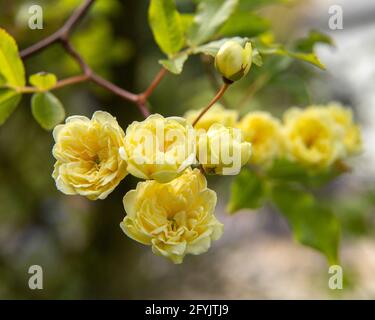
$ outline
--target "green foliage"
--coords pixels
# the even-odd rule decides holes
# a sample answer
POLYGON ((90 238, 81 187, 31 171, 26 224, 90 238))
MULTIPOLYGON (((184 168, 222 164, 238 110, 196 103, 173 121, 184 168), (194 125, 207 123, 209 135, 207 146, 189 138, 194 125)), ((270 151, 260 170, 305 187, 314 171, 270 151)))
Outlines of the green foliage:
POLYGON ((280 4, 287 4, 297 1, 295 0, 240 0, 240 2, 239 9, 244 10, 252 10, 269 5, 280 4))
POLYGON ((188 58, 188 54, 184 53, 181 53, 173 58, 162 60, 159 61, 159 63, 172 73, 176 74, 180 74, 182 72, 184 64, 188 58))
POLYGON ((7 119, 15 109, 19 103, 21 99, 21 94, 20 94, 13 90, 12 89, 0 88, 0 125, 2 125, 7 119))
POLYGON ((265 32, 270 29, 270 22, 266 19, 253 12, 239 11, 234 13, 220 30, 220 36, 231 37, 237 36, 246 37, 253 37, 265 32))
POLYGON ((22 96, 13 88, 21 87, 25 85, 25 72, 23 63, 19 56, 17 44, 13 38, 4 30, 0 28, 0 125, 2 125, 15 109, 20 101, 22 96))
POLYGON ((218 31, 231 15, 234 11, 238 3, 238 0, 200 0, 198 6, 196 15, 193 23, 187 35, 189 44, 194 47, 207 41, 218 31))
POLYGON ((25 85, 25 72, 22 60, 20 59, 17 45, 14 39, 4 30, 0 28, 0 76, 1 74, 0 83, 0 87, 5 85, 15 87, 21 87, 25 85))
POLYGON ((295 162, 290 161, 286 159, 276 159, 271 168, 267 171, 267 175, 268 179, 279 181, 288 181, 302 184, 304 187, 313 188, 321 187, 323 185, 336 178, 343 173, 339 166, 333 166, 329 168, 318 170, 309 170, 301 165, 295 162))
MULTIPOLYGON (((303 61, 307 62, 319 68, 324 70, 325 66, 321 62, 317 56, 312 50, 311 52, 303 51, 298 51, 297 49, 293 49, 289 50, 284 46, 280 44, 274 42, 273 34, 268 33, 261 36, 255 40, 257 48, 262 55, 269 55, 286 56, 303 61)), ((308 43, 313 47, 314 43, 318 43, 311 40, 306 40, 305 44, 303 45, 299 42, 302 46, 304 50, 305 50, 309 47, 308 43)))
POLYGON ((184 43, 184 32, 182 19, 176 8, 174 0, 151 0, 149 8, 149 23, 156 41, 162 51, 168 55, 171 55, 179 51, 182 47, 184 43))
POLYGON ((317 202, 313 195, 306 192, 296 187, 286 183, 275 184, 272 189, 271 195, 274 203, 280 211, 286 218, 292 230, 295 240, 302 244, 313 248, 321 252, 326 256, 329 264, 338 264, 338 251, 340 236, 340 225, 338 220, 331 210, 317 202))
POLYGON ((53 129, 56 125, 64 120, 65 116, 65 112, 64 108, 62 104, 52 93, 48 92, 41 93, 37 93, 33 95, 32 100, 32 113, 37 122, 41 125, 41 127, 47 130, 53 129))
POLYGON ((316 30, 311 30, 308 35, 307 37, 300 39, 297 41, 295 46, 298 51, 303 52, 313 52, 314 48, 315 45, 319 43, 326 44, 331 46, 335 45, 332 39, 327 35, 316 30))
POLYGON ((50 73, 41 72, 32 75, 29 77, 29 81, 32 85, 41 90, 48 90, 52 88, 57 82, 57 78, 55 75, 50 73))
POLYGON ((242 169, 241 173, 237 176, 232 184, 231 189, 231 195, 230 200, 228 204, 227 209, 231 214, 239 210, 244 209, 254 209, 258 208, 262 206, 265 195, 266 188, 264 180, 254 172, 248 169, 242 169))

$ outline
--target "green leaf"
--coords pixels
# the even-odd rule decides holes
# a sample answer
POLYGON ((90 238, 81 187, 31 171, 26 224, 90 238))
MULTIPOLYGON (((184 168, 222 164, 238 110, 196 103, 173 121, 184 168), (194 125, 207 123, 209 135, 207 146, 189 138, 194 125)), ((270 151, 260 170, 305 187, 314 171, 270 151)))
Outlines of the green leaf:
POLYGON ((331 167, 324 169, 318 170, 320 171, 308 169, 296 162, 290 161, 286 159, 276 159, 271 168, 267 172, 267 177, 274 180, 294 182, 300 183, 309 188, 317 188, 322 186, 326 184, 336 178, 341 174, 344 173, 340 168, 341 167, 335 165, 331 167))
POLYGON ((7 119, 15 109, 18 105, 21 99, 22 95, 11 89, 1 88, 0 89, 0 125, 2 125, 7 119))
POLYGON ((252 60, 253 64, 254 64, 259 67, 262 67, 263 65, 263 60, 261 55, 260 54, 259 50, 257 48, 253 48, 252 53, 252 60))
POLYGON ((185 34, 186 34, 193 24, 194 22, 194 15, 189 13, 183 13, 185 14, 180 14, 181 18, 182 26, 184 35, 185 34))
POLYGON ((151 0, 149 8, 149 23, 153 33, 155 40, 162 51, 168 55, 174 54, 180 50, 184 44, 184 33, 182 19, 176 8, 174 0, 151 0))
POLYGON ((53 129, 56 125, 64 120, 65 116, 65 112, 64 108, 62 104, 52 93, 48 92, 41 93, 37 93, 33 95, 32 100, 32 113, 37 122, 41 125, 44 129, 49 130, 53 129))
POLYGON ((252 12, 239 11, 234 13, 220 30, 220 35, 227 37, 239 36, 242 37, 253 37, 265 32, 270 29, 271 24, 267 19, 260 16, 252 12))
POLYGON ((25 72, 23 63, 19 56, 18 49, 17 45, 15 41, 5 30, 0 28, 0 86, 6 86, 23 87, 25 84, 25 72))
POLYGON ((175 74, 179 74, 182 72, 184 64, 188 58, 188 55, 186 54, 181 54, 173 58, 162 60, 159 61, 160 64, 164 66, 167 70, 175 74))
POLYGON ((243 46, 246 45, 244 44, 250 40, 248 38, 234 37, 232 38, 225 38, 218 40, 210 42, 195 48, 193 51, 194 54, 205 53, 203 54, 209 55, 213 57, 215 57, 221 46, 226 42, 230 40, 235 41, 239 43, 243 46))
POLYGON ((272 191, 272 200, 280 211, 287 219, 292 231, 295 240, 302 244, 313 248, 321 252, 326 256, 329 264, 338 264, 338 253, 340 234, 340 225, 339 221, 330 209, 317 202, 313 195, 301 190, 296 187, 285 184, 274 184, 272 191))
POLYGON ((228 19, 232 14, 235 10, 239 0, 200 0, 198 6, 196 16, 195 14, 194 22, 188 33, 188 43, 193 47, 205 42, 209 40, 220 28, 228 19))
POLYGON ((31 84, 41 90, 48 90, 55 86, 57 82, 57 78, 54 74, 50 73, 40 72, 41 73, 37 73, 30 76, 29 79, 30 84, 31 84))
POLYGON ((315 30, 311 30, 313 31, 310 31, 308 36, 297 41, 295 45, 297 51, 302 52, 308 53, 313 52, 315 44, 322 43, 332 46, 334 45, 332 38, 325 34, 315 30))
POLYGON ((231 214, 241 209, 254 209, 258 208, 262 206, 265 195, 265 185, 263 180, 252 171, 248 169, 244 168, 241 172, 235 179, 231 186, 231 193, 230 200, 228 204, 227 209, 231 214))

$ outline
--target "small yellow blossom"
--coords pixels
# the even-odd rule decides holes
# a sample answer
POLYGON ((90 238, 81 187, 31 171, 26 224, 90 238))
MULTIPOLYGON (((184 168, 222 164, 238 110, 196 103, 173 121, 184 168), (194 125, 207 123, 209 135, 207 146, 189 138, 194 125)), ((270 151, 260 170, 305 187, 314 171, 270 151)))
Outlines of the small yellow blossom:
MULTIPOLYGON (((221 104, 217 103, 208 110, 195 126, 195 129, 200 130, 198 129, 204 130, 207 132, 211 126, 216 123, 222 124, 227 127, 235 127, 236 123, 239 116, 238 112, 235 110, 231 110, 225 109, 221 104)), ((185 113, 184 117, 191 125, 201 112, 202 109, 200 110, 191 110, 185 113)))
POLYGON ((242 131, 237 128, 229 128, 219 124, 215 124, 210 127, 207 134, 200 134, 197 151, 197 155, 199 162, 207 173, 215 173, 221 175, 229 175, 238 174, 242 166, 249 162, 251 154, 251 144, 247 142, 243 142, 242 131))
POLYGON ((128 164, 127 171, 137 177, 143 179, 153 179, 163 183, 169 182, 184 172, 184 170, 195 162, 195 138, 194 131, 191 125, 187 123, 185 119, 178 117, 173 117, 165 118, 158 114, 153 114, 145 120, 141 122, 134 121, 127 129, 124 144, 120 149, 120 155, 128 164))
POLYGON ((331 103, 326 106, 321 106, 321 110, 326 109, 330 114, 336 122, 338 124, 339 124, 344 131, 344 135, 343 142, 344 143, 347 155, 357 154, 361 152, 362 148, 362 141, 361 132, 359 126, 354 123, 353 119, 353 115, 351 109, 344 107, 338 103, 331 103))
POLYGON ((189 168, 181 176, 170 182, 162 184, 155 181, 147 181, 138 183, 137 188, 128 192, 123 199, 124 207, 127 214, 120 225, 125 234, 131 238, 145 245, 151 245, 155 254, 168 258, 177 264, 182 263, 186 254, 198 255, 207 251, 211 245, 211 241, 219 239, 223 231, 223 226, 216 218, 214 214, 217 198, 215 192, 207 188, 206 179, 198 169, 193 170, 189 168))
POLYGON ((249 162, 256 165, 269 165, 276 157, 280 156, 283 151, 283 141, 281 125, 280 121, 267 112, 258 111, 248 113, 240 122, 238 126, 242 131, 244 136, 244 140, 252 144, 252 155, 249 162))
POLYGON ((291 108, 284 114, 285 132, 286 141, 291 158, 307 166, 318 168, 324 168, 329 166, 338 159, 343 157, 345 153, 343 142, 343 131, 327 110, 317 107, 311 107, 304 110, 296 108, 291 108))
POLYGON ((91 120, 83 116, 73 116, 66 119, 66 123, 55 127, 53 134, 55 142, 53 149, 53 154, 57 161, 52 175, 56 182, 57 188, 62 192, 69 195, 79 194, 93 200, 106 198, 127 174, 126 167, 126 162, 121 159, 118 151, 124 140, 124 133, 114 117, 112 117, 108 112, 96 111, 91 120))

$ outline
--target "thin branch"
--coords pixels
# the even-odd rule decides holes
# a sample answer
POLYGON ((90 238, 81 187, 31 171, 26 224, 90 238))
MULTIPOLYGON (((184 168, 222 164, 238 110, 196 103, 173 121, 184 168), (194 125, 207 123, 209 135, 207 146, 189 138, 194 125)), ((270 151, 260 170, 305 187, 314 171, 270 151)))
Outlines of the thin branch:
MULTIPOLYGON (((147 100, 167 73, 166 69, 162 68, 156 76, 148 88, 143 92, 139 94, 135 94, 119 87, 111 82, 103 78, 94 72, 85 61, 81 55, 77 52, 70 42, 69 38, 71 30, 80 22, 87 13, 95 0, 87 0, 77 9, 76 9, 61 28, 51 35, 28 48, 21 51, 20 55, 22 59, 26 59, 32 55, 39 52, 44 49, 57 42, 61 43, 65 50, 79 65, 82 70, 83 74, 59 81, 51 90, 57 89, 72 84, 87 81, 91 81, 128 101, 135 103, 143 115, 147 117, 150 113, 147 106, 147 100)), ((40 91, 39 89, 31 87, 20 88, 20 91, 30 93, 40 91)))
POLYGON ((92 73, 89 79, 93 82, 102 87, 119 96, 123 98, 132 102, 137 103, 138 99, 138 95, 134 94, 123 89, 105 79, 94 73, 92 73))
POLYGON ((167 71, 165 68, 161 68, 161 69, 155 77, 151 84, 149 86, 143 93, 138 96, 140 96, 145 100, 149 99, 148 98, 153 92, 167 73, 167 71))
POLYGON ((193 128, 205 114, 216 102, 220 100, 230 85, 229 83, 224 83, 216 95, 213 99, 202 111, 194 121, 192 125, 193 125, 193 128))
POLYGON ((20 55, 22 59, 26 59, 36 53, 50 46, 51 45, 64 39, 67 39, 70 32, 84 16, 88 11, 91 6, 95 0, 86 0, 83 5, 77 8, 66 22, 61 28, 51 35, 45 38, 31 46, 21 51, 20 55))
MULTIPOLYGON (((215 73, 213 72, 212 67, 211 61, 209 61, 213 59, 209 56, 205 55, 201 55, 201 60, 204 67, 204 70, 211 85, 211 86, 215 92, 220 89, 220 83, 217 78, 215 73)), ((224 97, 222 99, 222 103, 227 109, 229 105, 224 97)))

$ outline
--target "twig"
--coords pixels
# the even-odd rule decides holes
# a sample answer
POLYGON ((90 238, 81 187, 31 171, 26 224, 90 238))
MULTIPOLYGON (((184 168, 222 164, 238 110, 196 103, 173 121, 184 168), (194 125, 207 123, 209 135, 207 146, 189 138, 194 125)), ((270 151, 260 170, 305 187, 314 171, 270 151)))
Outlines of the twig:
POLYGON ((76 9, 70 17, 62 27, 54 33, 31 46, 21 51, 20 55, 23 60, 38 52, 63 39, 67 39, 72 28, 76 26, 78 23, 85 15, 93 4, 95 0, 86 0, 83 5, 76 9))
POLYGON ((228 88, 230 84, 228 83, 224 83, 216 95, 213 99, 202 111, 194 121, 192 125, 195 126, 204 115, 216 102, 220 100, 228 88))
MULTIPOLYGON (((65 86, 81 82, 91 81, 126 100, 135 103, 138 107, 142 114, 146 117, 150 115, 147 105, 147 100, 159 84, 168 71, 162 68, 156 76, 148 88, 143 92, 139 94, 135 94, 124 89, 103 78, 94 72, 85 61, 81 55, 75 50, 70 41, 69 37, 72 30, 83 18, 87 13, 95 0, 86 0, 79 8, 75 10, 61 28, 51 35, 31 46, 21 51, 20 56, 24 60, 50 46, 55 43, 61 43, 65 50, 79 65, 82 70, 83 74, 68 78, 57 82, 55 86, 49 89, 53 90, 61 88, 65 86)), ((32 87, 17 88, 20 92, 27 93, 38 92, 40 89, 32 87)))
MULTIPOLYGON (((217 78, 215 73, 213 72, 210 61, 211 57, 206 55, 201 55, 201 60, 204 67, 205 72, 213 90, 217 91, 220 87, 220 84, 217 78)), ((224 97, 222 99, 222 103, 227 109, 229 105, 224 97)))

